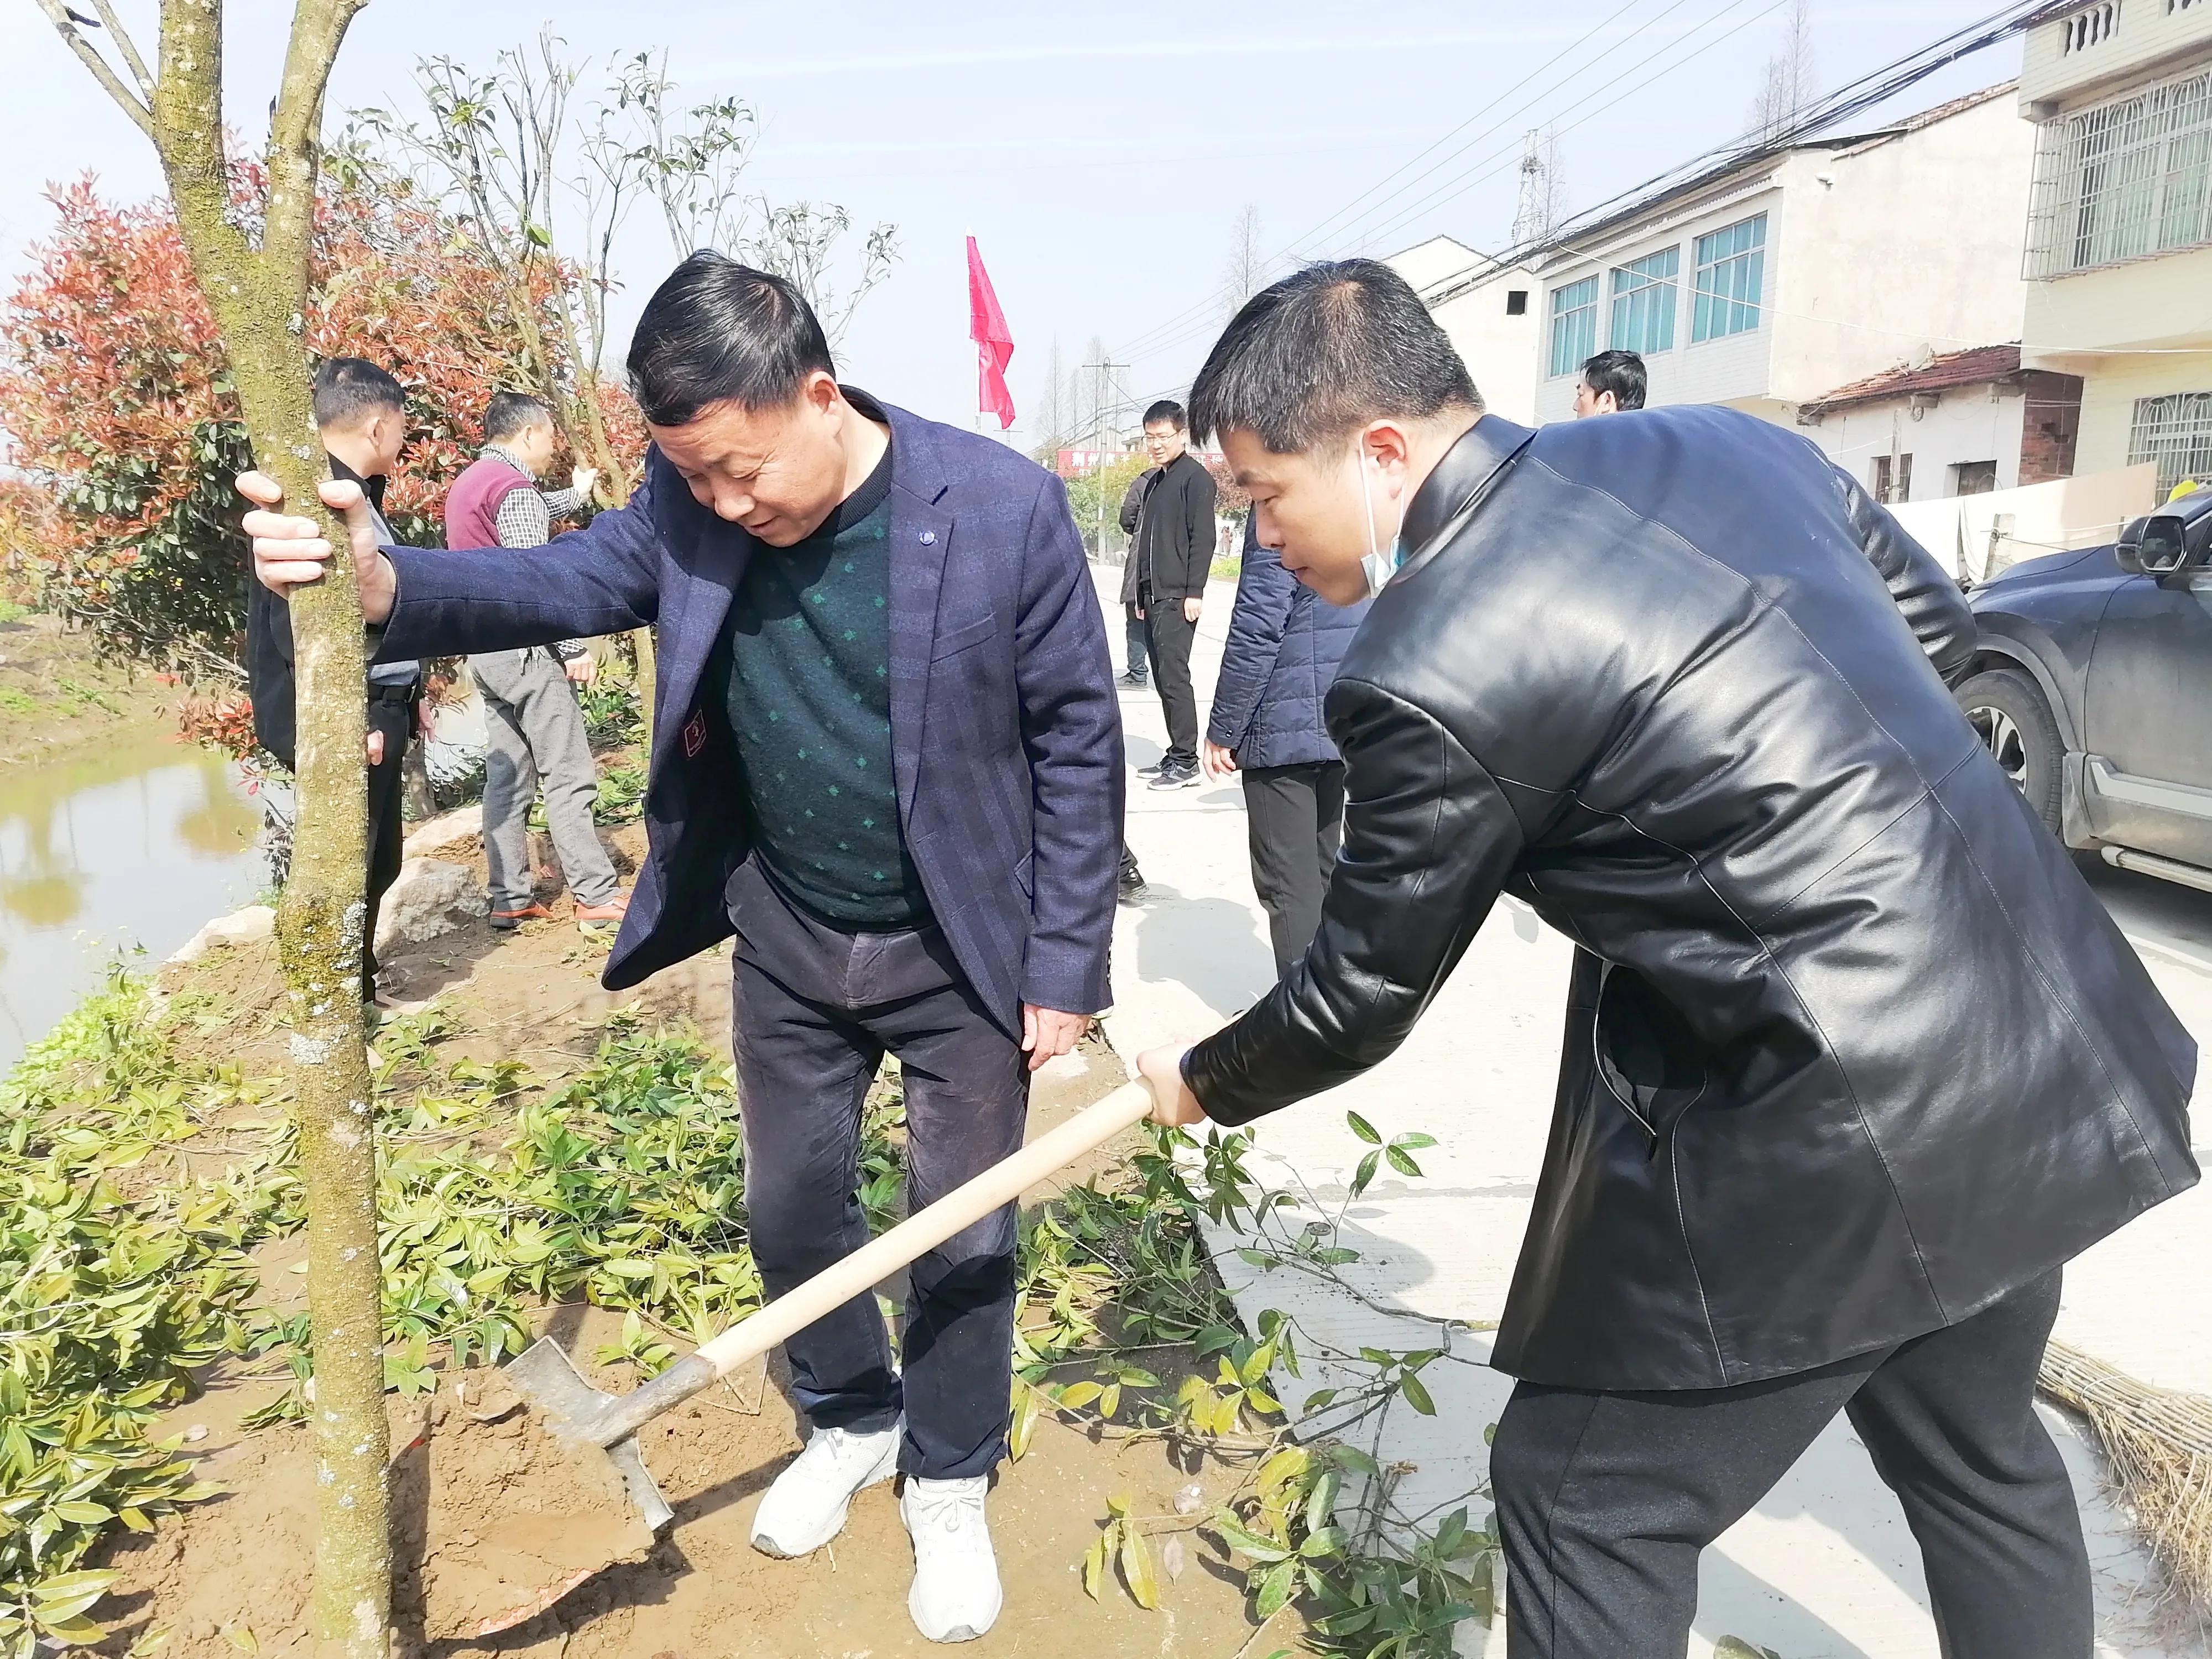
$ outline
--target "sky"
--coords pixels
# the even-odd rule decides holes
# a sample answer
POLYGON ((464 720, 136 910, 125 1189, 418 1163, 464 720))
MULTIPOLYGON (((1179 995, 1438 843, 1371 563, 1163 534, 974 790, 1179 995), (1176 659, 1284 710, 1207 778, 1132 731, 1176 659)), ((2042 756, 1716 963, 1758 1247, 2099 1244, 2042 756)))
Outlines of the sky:
MULTIPOLYGON (((745 185, 771 198, 841 204, 858 225, 895 224, 902 253, 890 279, 862 303, 841 350, 841 377, 921 413, 967 425, 975 422, 975 353, 967 332, 965 235, 976 236, 1016 342, 1010 378, 1020 416, 1009 440, 1031 446, 1052 348, 1079 364, 1092 337, 1104 341, 1127 406, 1182 392, 1224 319, 1222 289, 1238 215, 1254 208, 1275 275, 1309 258, 1388 254, 1442 233, 1485 250, 1509 243, 1522 133, 1534 125, 1555 129, 1567 208, 1589 205, 1741 133, 1767 58, 1781 49, 1790 0, 1546 0, 1542 6, 1420 0, 1363 5, 1243 0, 1114 14, 1049 3, 785 3, 540 0, 537 8, 371 0, 352 26, 332 83, 331 113, 379 104, 414 110, 413 64, 436 52, 475 67, 550 21, 587 73, 583 100, 612 58, 666 47, 683 103, 738 95, 757 110, 763 133, 745 185)), ((0 63, 9 66, 0 131, 0 285, 13 286, 52 221, 44 186, 90 171, 115 198, 140 200, 160 189, 150 146, 63 46, 33 0, 0 0, 0 63)), ((1996 0, 1810 0, 1816 79, 1823 88, 1854 78, 1996 9, 1996 0)), ((258 143, 290 14, 289 0, 229 0, 226 64, 232 121, 258 143)), ((623 231, 611 331, 617 362, 637 310, 675 258, 658 217, 637 213, 623 231)), ((2018 74, 2016 40, 1942 71, 1884 112, 1903 112, 2018 74)), ((118 9, 150 57, 155 30, 152 0, 122 0, 118 9)))

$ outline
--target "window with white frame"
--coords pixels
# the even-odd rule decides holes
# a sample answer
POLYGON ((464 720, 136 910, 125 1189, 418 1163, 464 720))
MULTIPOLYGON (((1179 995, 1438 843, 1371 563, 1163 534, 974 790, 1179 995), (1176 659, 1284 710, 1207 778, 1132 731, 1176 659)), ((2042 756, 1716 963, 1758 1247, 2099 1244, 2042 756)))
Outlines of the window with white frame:
POLYGON ((2028 275, 2039 279, 2212 240, 2212 70, 2204 70, 2044 125, 2029 229, 2028 275))
POLYGON ((1670 350, 1674 343, 1680 249, 1677 245, 1613 270, 1609 347, 1648 355, 1670 350))
POLYGON ((1599 291, 1599 276, 1594 276, 1553 291, 1549 374, 1555 376, 1575 373, 1595 353, 1599 291))
POLYGON ((2162 497, 2185 478, 2201 483, 2212 482, 2212 392, 2190 392, 2137 399, 2134 406, 2129 451, 2129 464, 2156 463, 2159 495, 2162 497))
POLYGON ((1692 343, 1754 331, 1759 327, 1762 298, 1766 217, 1764 213, 1697 238, 1692 337, 1692 343))

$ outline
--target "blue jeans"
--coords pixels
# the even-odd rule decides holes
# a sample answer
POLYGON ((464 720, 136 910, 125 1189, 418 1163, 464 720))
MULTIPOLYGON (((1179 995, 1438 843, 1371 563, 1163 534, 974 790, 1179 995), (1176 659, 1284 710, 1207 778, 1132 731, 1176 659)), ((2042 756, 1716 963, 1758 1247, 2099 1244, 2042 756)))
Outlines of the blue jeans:
MULTIPOLYGON (((842 933, 802 910, 761 871, 750 859, 730 881, 728 908, 739 933, 734 953, 733 1043, 738 1066, 750 1242, 769 1296, 781 1296, 866 1243, 870 1236, 857 1192, 862 1103, 886 1051, 899 1057, 905 1083, 908 1206, 916 1211, 1020 1149, 1029 1097, 1026 1062, 1015 1039, 990 1019, 936 927, 890 933, 842 933)), ((899 1470, 933 1480, 981 1476, 1004 1457, 1009 1415, 1015 1278, 1015 1207, 1006 1206, 910 1265, 900 1371, 895 1370, 884 1321, 872 1294, 856 1297, 787 1343, 796 1404, 816 1426, 878 1431, 906 1414, 899 1470)))

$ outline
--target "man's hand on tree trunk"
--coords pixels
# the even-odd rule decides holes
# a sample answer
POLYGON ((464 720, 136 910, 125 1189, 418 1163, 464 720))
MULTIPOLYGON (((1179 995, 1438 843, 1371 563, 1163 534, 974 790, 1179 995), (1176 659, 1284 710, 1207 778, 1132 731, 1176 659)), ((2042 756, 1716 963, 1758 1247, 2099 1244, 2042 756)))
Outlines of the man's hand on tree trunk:
MULTIPOLYGON (((322 579, 332 550, 315 520, 283 514, 283 494, 275 480, 256 471, 239 475, 235 483, 240 494, 257 507, 244 516, 241 528, 250 538, 255 577, 275 592, 289 599, 291 588, 322 579)), ((388 620, 396 598, 396 573, 379 548, 374 522, 361 486, 350 482, 333 480, 323 483, 319 489, 324 504, 342 518, 349 533, 363 619, 373 625, 388 620)))

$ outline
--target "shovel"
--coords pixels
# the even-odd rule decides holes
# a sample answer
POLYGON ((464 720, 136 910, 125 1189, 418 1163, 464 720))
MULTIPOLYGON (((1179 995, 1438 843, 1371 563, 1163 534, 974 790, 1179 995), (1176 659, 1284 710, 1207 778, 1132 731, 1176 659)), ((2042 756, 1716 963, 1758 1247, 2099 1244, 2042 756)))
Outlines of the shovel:
MULTIPOLYGON (((506 1367, 507 1377, 555 1437, 575 1447, 580 1455, 608 1457, 646 1525, 657 1534, 674 1514, 644 1464, 635 1431, 860 1295, 952 1236, 1018 1197, 1029 1188, 1148 1116, 1154 1099, 1147 1085, 1133 1080, 715 1338, 649 1382, 624 1395, 608 1393, 588 1383, 555 1340, 542 1338, 506 1367)), ((477 1636, 490 1636, 532 1617, 592 1574, 586 1570, 477 1629, 477 1636)))

